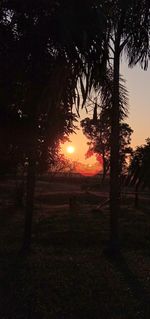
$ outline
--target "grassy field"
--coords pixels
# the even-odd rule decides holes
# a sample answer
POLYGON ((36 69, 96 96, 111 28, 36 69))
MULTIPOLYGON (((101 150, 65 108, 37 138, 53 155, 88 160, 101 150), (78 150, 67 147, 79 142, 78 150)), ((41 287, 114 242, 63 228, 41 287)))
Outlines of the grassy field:
POLYGON ((122 256, 114 261, 103 252, 109 238, 109 210, 107 205, 100 211, 96 207, 107 198, 107 194, 101 190, 101 192, 83 190, 80 184, 71 183, 71 184, 57 182, 39 182, 37 186, 33 227, 33 238, 32 249, 29 255, 24 257, 19 254, 22 240, 24 220, 24 209, 17 209, 14 204, 14 181, 0 183, 1 200, 0 205, 0 290, 0 319, 7 319, 56 319, 101 319, 119 319, 150 318, 150 200, 142 198, 138 209, 135 210, 133 198, 128 196, 123 200, 120 221, 120 239, 122 250, 122 256), (76 199, 70 210, 69 203, 71 198, 76 199))

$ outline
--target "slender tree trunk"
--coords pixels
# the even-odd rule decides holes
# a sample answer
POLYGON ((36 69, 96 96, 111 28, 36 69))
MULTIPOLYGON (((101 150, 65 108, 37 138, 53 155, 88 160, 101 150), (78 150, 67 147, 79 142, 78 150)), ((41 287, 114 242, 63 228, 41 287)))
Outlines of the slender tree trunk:
POLYGON ((24 236, 23 240, 23 244, 22 248, 23 252, 28 251, 29 251, 31 245, 32 229, 32 221, 33 217, 34 201, 35 183, 35 176, 36 164, 34 148, 31 149, 29 156, 29 162, 27 174, 27 179, 26 198, 25 217, 24 236))
POLYGON ((110 166, 110 249, 111 253, 115 255, 119 253, 119 249, 118 226, 118 221, 120 209, 120 171, 119 148, 119 143, 120 145, 119 138, 120 119, 119 100, 119 80, 120 58, 120 54, 119 50, 120 40, 120 36, 116 34, 115 43, 114 57, 113 78, 113 99, 112 104, 111 127, 111 143, 110 166))
POLYGON ((107 172, 106 167, 106 163, 104 155, 103 157, 103 171, 101 183, 103 186, 106 176, 106 170, 107 172))

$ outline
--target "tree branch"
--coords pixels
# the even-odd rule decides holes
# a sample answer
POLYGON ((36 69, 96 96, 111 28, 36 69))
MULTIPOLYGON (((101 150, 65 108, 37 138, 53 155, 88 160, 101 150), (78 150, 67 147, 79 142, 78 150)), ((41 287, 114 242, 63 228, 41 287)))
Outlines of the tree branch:
POLYGON ((111 45, 109 43, 108 45, 109 47, 113 53, 115 52, 111 45))
POLYGON ((130 36, 129 34, 126 39, 121 43, 119 52, 121 53, 126 44, 127 43, 130 36))

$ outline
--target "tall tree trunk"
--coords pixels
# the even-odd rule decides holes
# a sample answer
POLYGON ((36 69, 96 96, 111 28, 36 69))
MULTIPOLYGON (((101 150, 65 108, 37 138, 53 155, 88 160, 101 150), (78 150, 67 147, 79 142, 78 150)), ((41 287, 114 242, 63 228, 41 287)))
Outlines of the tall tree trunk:
POLYGON ((111 143, 110 166, 110 249, 111 253, 115 255, 119 253, 119 249, 118 226, 118 221, 120 209, 120 171, 119 148, 119 143, 120 145, 119 138, 120 121, 119 98, 119 80, 120 58, 120 54, 119 50, 120 40, 120 36, 116 33, 115 44, 114 55, 113 78, 113 99, 112 103, 111 126, 111 143))
POLYGON ((107 171, 106 166, 106 162, 105 157, 106 156, 102 155, 103 161, 103 170, 101 184, 103 185, 106 177, 106 173, 107 171))
POLYGON ((27 178, 26 197, 25 218, 24 234, 22 250, 24 251, 28 251, 29 250, 31 245, 32 229, 32 221, 33 217, 34 201, 35 184, 35 180, 36 162, 34 148, 34 147, 30 150, 28 168, 27 174, 27 178))

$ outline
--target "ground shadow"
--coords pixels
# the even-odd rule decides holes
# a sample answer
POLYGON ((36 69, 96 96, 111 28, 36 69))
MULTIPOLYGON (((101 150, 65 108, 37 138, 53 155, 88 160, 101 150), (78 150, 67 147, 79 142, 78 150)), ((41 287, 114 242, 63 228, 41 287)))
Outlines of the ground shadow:
POLYGON ((150 304, 149 306, 150 301, 150 297, 146 290, 142 284, 134 273, 130 268, 128 263, 126 259, 123 255, 124 254, 120 253, 117 258, 113 258, 109 256, 106 257, 112 260, 111 261, 115 267, 117 271, 121 273, 130 290, 132 295, 138 302, 138 312, 140 316, 140 318, 149 318, 150 316, 150 304))

